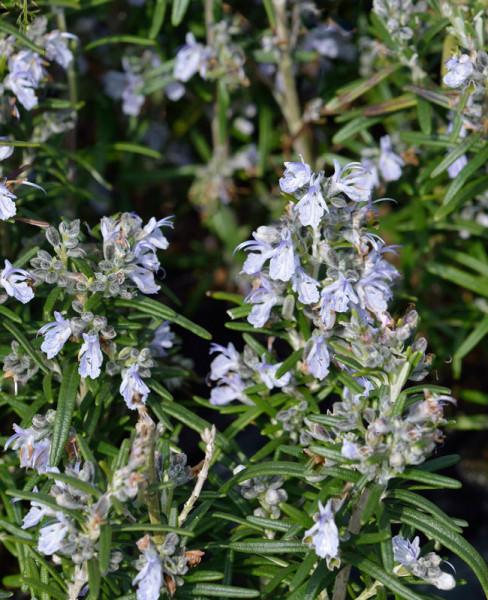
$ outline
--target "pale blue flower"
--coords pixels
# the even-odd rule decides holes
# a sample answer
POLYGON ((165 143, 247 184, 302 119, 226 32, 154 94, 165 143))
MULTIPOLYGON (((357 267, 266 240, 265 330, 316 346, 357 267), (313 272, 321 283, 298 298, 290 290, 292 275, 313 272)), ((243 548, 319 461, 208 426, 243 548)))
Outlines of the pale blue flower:
POLYGON ((23 429, 14 423, 13 428, 15 432, 6 442, 4 449, 7 450, 12 442, 12 450, 19 450, 20 467, 33 469, 39 472, 45 472, 49 467, 49 458, 51 447, 50 439, 44 438, 39 440, 39 434, 32 428, 23 429))
POLYGON ((360 449, 359 445, 351 441, 346 439, 343 443, 341 451, 341 455, 345 458, 351 460, 359 460, 361 457, 360 449))
MULTIPOLYGON (((27 529, 31 527, 35 526, 40 523, 44 516, 51 515, 53 509, 37 501, 31 500, 31 507, 29 511, 23 518, 23 523, 21 527, 23 529, 27 529)), ((34 486, 33 490, 34 494, 39 492, 37 486, 34 486)))
MULTIPOLYGON (((160 227, 168 227, 172 228, 175 226, 171 220, 175 216, 169 216, 157 221, 153 216, 142 230, 140 241, 145 240, 143 241, 151 243, 155 248, 162 249, 167 249, 169 245, 169 242, 162 232, 160 227)), ((138 244, 134 247, 136 248, 138 244)))
POLYGON ((401 563, 408 568, 416 564, 420 554, 419 537, 415 537, 412 543, 407 539, 402 536, 398 535, 392 538, 394 560, 401 563))
POLYGON ((270 390, 274 388, 281 388, 289 384, 291 377, 290 371, 286 373, 281 377, 276 379, 276 373, 280 367, 281 367, 282 363, 272 364, 265 362, 265 355, 263 355, 261 360, 263 361, 257 365, 257 369, 263 382, 270 390))
POLYGON ((14 297, 24 304, 29 302, 34 297, 34 293, 27 281, 34 282, 34 277, 25 270, 23 269, 15 269, 7 259, 5 259, 5 267, 0 274, 0 284, 5 290, 8 295, 14 297))
POLYGON ((317 556, 326 559, 328 568, 333 559, 338 559, 339 543, 339 536, 338 529, 335 523, 331 507, 331 498, 324 507, 320 501, 318 502, 319 513, 314 515, 315 524, 308 530, 304 534, 303 542, 314 547, 317 556), (305 542, 309 537, 313 538, 311 542, 305 542))
POLYGON ((448 73, 444 76, 443 81, 446 85, 452 88, 457 88, 467 81, 473 73, 474 67, 469 55, 463 54, 459 57, 452 57, 446 61, 446 66, 448 73))
POLYGON ((72 39, 78 39, 76 35, 56 30, 54 30, 44 36, 45 44, 46 56, 48 60, 56 62, 66 70, 73 59, 73 55, 70 49, 69 49, 67 40, 72 39))
POLYGON ((313 376, 320 380, 324 379, 329 374, 330 357, 325 337, 319 332, 314 332, 311 338, 307 343, 304 350, 303 359, 308 368, 308 369, 313 376))
POLYGON ((264 264, 274 253, 274 249, 270 245, 257 240, 256 242, 250 241, 244 242, 237 247, 236 250, 241 250, 245 245, 249 246, 245 250, 251 249, 259 251, 257 252, 253 252, 249 254, 245 262, 244 261, 242 272, 251 275, 258 274, 262 269, 264 264))
POLYGON ((242 402, 246 402, 247 398, 243 392, 246 387, 241 378, 237 373, 232 373, 232 377, 223 376, 216 387, 212 388, 210 398, 210 404, 219 406, 226 405, 234 400, 238 400, 242 402))
POLYGON ((311 184, 312 171, 310 166, 304 162, 303 157, 301 157, 302 162, 284 162, 286 168, 284 175, 279 181, 280 189, 286 193, 291 194, 297 190, 311 184))
POLYGON ((378 165, 383 179, 388 182, 398 180, 401 176, 402 172, 402 168, 405 164, 405 161, 397 154, 393 151, 390 136, 387 135, 380 138, 380 146, 381 152, 378 165))
MULTIPOLYGON (((448 175, 453 180, 467 164, 468 162, 467 154, 463 154, 447 168, 448 175)), ((462 125, 459 134, 459 138, 466 138, 467 134, 467 128, 462 125)), ((453 121, 451 120, 445 133, 448 135, 452 132, 453 125, 453 121)))
POLYGON ((142 76, 133 72, 129 60, 122 60, 124 72, 111 70, 106 73, 103 78, 104 88, 105 93, 110 97, 116 100, 122 99, 122 110, 124 114, 131 116, 138 116, 142 106, 145 100, 145 96, 139 92, 144 82, 144 80, 142 76))
POLYGON ((150 391, 146 384, 143 381, 138 372, 139 368, 139 364, 132 364, 123 374, 122 382, 119 390, 125 401, 129 409, 133 409, 137 408, 137 405, 141 403, 145 404, 148 395, 150 391))
MULTIPOLYGON (((14 150, 14 146, 13 146, 4 145, 0 146, 0 161, 4 160, 8 158, 13 154, 14 150)), ((0 141, 4 141, 9 139, 8 136, 0 136, 0 141)))
POLYGON ((55 523, 42 527, 39 531, 38 551, 46 555, 51 555, 56 553, 60 550, 62 542, 68 533, 70 528, 70 524, 68 518, 60 510, 56 514, 57 521, 55 523))
POLYGON ((211 346, 210 353, 219 352, 221 353, 212 360, 210 367, 211 371, 209 376, 211 380, 218 380, 229 373, 229 371, 236 371, 239 366, 240 355, 237 351, 232 343, 229 343, 227 347, 222 346, 218 344, 212 343, 211 346))
POLYGON ((277 303, 278 297, 272 288, 270 282, 263 277, 261 277, 261 286, 253 291, 245 298, 245 302, 249 302, 254 305, 252 310, 246 319, 255 327, 263 327, 264 325, 269 319, 272 307, 277 303))
POLYGON ((319 226, 324 212, 329 210, 322 193, 321 184, 321 175, 311 176, 310 185, 307 191, 296 205, 294 209, 298 210, 300 222, 305 226, 311 225, 315 230, 319 226))
POLYGON ((299 301, 307 305, 316 304, 319 300, 320 295, 318 289, 318 283, 314 278, 307 274, 304 268, 298 265, 292 277, 292 287, 293 291, 297 292, 299 301))
POLYGON ((355 303, 359 303, 359 298, 351 284, 349 279, 345 277, 341 272, 338 279, 322 289, 321 296, 322 301, 321 312, 321 319, 326 329, 331 328, 335 321, 335 313, 338 312, 342 313, 348 310, 350 302, 355 303))
POLYGON ((154 294, 158 292, 161 287, 155 283, 154 277, 154 273, 146 268, 141 266, 138 266, 132 271, 128 273, 129 278, 133 281, 141 292, 145 294, 154 294))
POLYGON ((175 334, 171 331, 170 324, 167 320, 159 326, 155 332, 154 337, 149 346, 156 351, 161 358, 167 355, 166 349, 167 350, 173 347, 174 343, 175 334))
POLYGON ((200 76, 205 79, 206 75, 206 63, 210 55, 210 50, 201 44, 196 42, 194 35, 189 31, 186 35, 186 44, 179 49, 175 59, 175 64, 173 74, 176 79, 183 82, 187 82, 195 73, 200 72, 200 76))
POLYGON ((45 335, 45 338, 41 346, 41 350, 46 353, 48 359, 51 359, 58 354, 72 333, 70 322, 63 317, 60 313, 55 311, 54 313, 55 321, 45 325, 40 329, 37 335, 45 335))
POLYGON ((103 360, 103 356, 100 346, 99 338, 97 332, 91 335, 89 334, 83 333, 84 344, 81 347, 79 355, 81 358, 78 372, 84 378, 89 377, 94 380, 99 377, 103 360))
POLYGON ((158 600, 160 597, 160 592, 163 581, 163 572, 161 562, 156 548, 147 534, 137 542, 139 549, 143 554, 144 565, 132 582, 133 586, 138 582, 137 600, 158 600))
POLYGON ((280 280, 284 282, 289 281, 295 272, 295 260, 293 250, 293 243, 291 238, 291 234, 288 228, 284 227, 281 232, 282 241, 274 248, 272 257, 270 261, 269 270, 270 277, 275 280, 280 280))
MULTIPOLYGON (((12 217, 16 214, 16 204, 12 201, 17 198, 14 194, 7 189, 7 187, 0 183, 0 220, 6 220, 12 217)), ((0 148, 3 149, 3 147, 0 148)))
POLYGON ((371 194, 371 184, 368 178, 366 178, 367 172, 360 163, 349 163, 342 170, 338 161, 334 159, 334 174, 329 180, 329 195, 335 195, 341 192, 345 194, 352 200, 358 202, 369 201, 371 194))

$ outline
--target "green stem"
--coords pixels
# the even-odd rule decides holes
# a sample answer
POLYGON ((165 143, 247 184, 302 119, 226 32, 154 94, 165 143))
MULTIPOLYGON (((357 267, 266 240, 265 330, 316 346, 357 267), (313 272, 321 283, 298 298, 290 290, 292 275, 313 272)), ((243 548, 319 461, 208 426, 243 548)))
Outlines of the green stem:
MULTIPOLYGON (((348 531, 353 534, 357 534, 360 532, 361 524, 361 517, 365 507, 369 494, 369 488, 364 488, 352 513, 348 528, 348 531)), ((349 578, 351 569, 351 565, 346 565, 339 573, 336 579, 332 600, 345 600, 347 589, 347 585, 349 578)))
POLYGON ((279 94, 275 92, 275 97, 281 108, 292 140, 292 145, 295 152, 302 155, 306 163, 312 164, 312 154, 310 142, 306 132, 302 118, 302 114, 299 101, 293 69, 292 46, 290 45, 291 35, 286 14, 286 0, 272 0, 276 21, 276 31, 278 36, 280 57, 278 64, 278 69, 283 80, 283 93, 279 94))
MULTIPOLYGON (((150 522, 157 525, 161 524, 161 516, 158 490, 146 491, 146 501, 148 508, 150 522)), ((151 439, 148 450, 147 470, 148 482, 149 486, 154 484, 158 481, 156 477, 155 458, 156 428, 153 428, 151 439)), ((155 544, 159 545, 163 544, 165 540, 165 536, 161 534, 154 534, 153 539, 155 544)))

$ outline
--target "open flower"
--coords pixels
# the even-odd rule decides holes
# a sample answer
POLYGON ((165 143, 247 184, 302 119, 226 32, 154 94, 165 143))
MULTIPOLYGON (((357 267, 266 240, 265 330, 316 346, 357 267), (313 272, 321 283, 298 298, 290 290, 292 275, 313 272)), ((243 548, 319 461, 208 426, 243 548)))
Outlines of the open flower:
POLYGON ((446 68, 448 69, 448 73, 444 76, 443 81, 446 85, 452 88, 457 88, 467 81, 473 73, 474 69, 473 64, 470 59, 470 55, 463 54, 459 57, 452 57, 446 61, 446 68))
POLYGON ((317 555, 322 558, 326 559, 328 568, 333 569, 336 565, 338 560, 339 542, 339 538, 338 529, 335 523, 331 507, 331 499, 329 499, 325 508, 319 500, 318 506, 320 512, 314 515, 315 524, 308 530, 304 534, 303 542, 309 546, 314 548, 317 555), (306 541, 311 537, 311 542, 306 541))
POLYGON ((286 168, 284 175, 279 182, 280 188, 286 193, 291 194, 297 190, 311 184, 312 171, 310 166, 304 162, 303 157, 301 157, 302 161, 301 163, 297 162, 284 162, 286 168))
POLYGON ((139 368, 139 364, 132 364, 124 373, 122 382, 119 390, 129 409, 135 409, 140 402, 145 403, 150 390, 143 381, 138 372, 139 368))
POLYGON ((5 267, 0 274, 0 284, 5 290, 8 295, 14 297, 24 304, 29 302, 34 297, 34 293, 28 282, 34 282, 34 277, 24 269, 15 269, 7 259, 5 259, 5 267))
POLYGON ((91 334, 92 335, 83 333, 84 342, 80 350, 79 356, 81 357, 79 369, 79 374, 83 377, 90 377, 91 379, 95 379, 99 377, 101 370, 100 368, 103 361, 103 357, 100 346, 99 338, 97 333, 91 334))
MULTIPOLYGON (((16 214, 16 204, 12 201, 16 199, 16 197, 13 193, 8 190, 7 187, 0 183, 0 220, 6 220, 12 217, 16 214)), ((5 147, 1 147, 2 150, 5 147)))
POLYGON ((160 596, 160 591, 163 581, 163 572, 160 558, 154 545, 147 534, 137 542, 139 550, 144 554, 139 560, 140 569, 137 575, 132 582, 133 586, 138 582, 137 600, 158 600, 160 596))
POLYGON ((39 331, 37 335, 45 335, 45 338, 41 346, 41 350, 46 353, 48 359, 51 359, 58 354, 72 333, 70 322, 63 317, 60 313, 55 311, 54 313, 55 321, 44 325, 39 331))

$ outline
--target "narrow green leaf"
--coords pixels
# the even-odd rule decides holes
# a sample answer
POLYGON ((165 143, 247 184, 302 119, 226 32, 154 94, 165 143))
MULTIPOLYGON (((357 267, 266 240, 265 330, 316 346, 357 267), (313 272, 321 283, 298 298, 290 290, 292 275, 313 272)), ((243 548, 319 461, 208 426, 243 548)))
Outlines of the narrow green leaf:
POLYGON ((100 591, 101 577, 100 572, 99 565, 98 561, 94 558, 90 559, 92 560, 87 561, 88 578, 89 588, 89 596, 90 600, 97 600, 99 596, 100 591))
POLYGON ((256 516, 248 516, 246 519, 247 522, 253 525, 259 526, 261 530, 264 529, 268 529, 276 531, 287 532, 290 528, 290 524, 280 520, 262 517, 256 516))
POLYGON ((453 455, 449 455, 428 460, 417 467, 422 471, 433 472, 456 465, 461 459, 460 455, 456 454, 451 454, 453 455))
POLYGON ((471 148, 474 144, 480 140, 483 131, 479 131, 472 134, 464 140, 444 157, 443 159, 431 173, 429 177, 434 178, 443 172, 471 148))
POLYGON ((312 472, 304 466, 296 463, 283 461, 270 461, 258 465, 254 465, 247 467, 235 475, 222 486, 219 491, 222 492, 226 492, 234 486, 241 482, 251 478, 266 475, 279 475, 304 478, 312 474, 312 472))
POLYGON ((469 335, 465 339, 455 352, 454 357, 456 359, 461 359, 467 355, 474 347, 478 345, 481 341, 488 333, 488 316, 485 316, 477 325, 469 335))
POLYGON ((173 27, 179 26, 182 22, 184 18, 189 5, 189 0, 173 0, 173 3, 171 17, 171 23, 173 27))
POLYGON ((146 37, 141 37, 133 35, 123 34, 119 34, 121 35, 116 35, 100 38, 91 42, 84 47, 84 51, 89 51, 95 48, 103 45, 112 44, 124 43, 145 46, 151 46, 155 44, 155 41, 146 37))
POLYGON ((65 446, 68 439, 71 423, 76 402, 76 398, 80 381, 80 376, 78 372, 78 363, 70 363, 63 370, 63 377, 60 388, 53 431, 50 459, 50 466, 57 466, 65 452, 65 446))
MULTIPOLYGON (((27 264, 30 260, 36 256, 41 246, 35 246, 21 254, 13 263, 14 268, 20 268, 27 264)), ((13 144, 9 141, 8 146, 13 144)))
POLYGON ((167 5, 167 0, 156 0, 153 12, 152 22, 148 34, 149 39, 154 40, 156 39, 160 31, 163 24, 167 5))
POLYGON ((375 484, 370 491, 369 495, 366 502, 363 512, 361 516, 361 524, 363 525, 367 523, 373 515, 377 513, 381 498, 386 489, 386 485, 382 484, 375 484))
POLYGON ((415 493, 408 490, 399 489, 388 490, 387 497, 396 500, 412 505, 436 517, 452 530, 462 534, 462 528, 455 524, 451 518, 434 503, 415 493))
POLYGON ((76 477, 68 475, 64 473, 56 473, 47 471, 44 475, 51 479, 56 480, 62 481, 67 484, 73 487, 81 490, 99 499, 102 495, 102 492, 92 485, 91 484, 76 477))
POLYGON ((313 526, 313 519, 305 512, 285 502, 281 502, 279 505, 282 511, 296 523, 300 524, 303 528, 308 529, 313 526))
POLYGON ((289 371, 294 368, 297 363, 302 357, 303 353, 303 349, 298 349, 291 354, 283 363, 277 371, 275 377, 279 379, 289 371))
POLYGON ((362 110, 362 115, 369 117, 386 114, 409 108, 417 104, 417 99, 411 94, 404 94, 398 97, 393 98, 383 102, 368 106, 362 110))
MULTIPOLYGON (((0 31, 2 31, 8 35, 11 35, 18 39, 21 44, 22 45, 39 54, 42 56, 45 56, 45 49, 39 46, 33 42, 25 35, 19 31, 19 29, 2 18, 0 21, 0 31)), ((10 141, 7 145, 12 145, 10 141)))
MULTIPOLYGON (((39 502, 48 506, 56 511, 61 511, 67 514, 79 522, 83 524, 83 518, 81 514, 75 510, 67 509, 63 507, 60 507, 52 497, 38 492, 31 492, 20 490, 7 490, 5 493, 10 496, 24 500, 39 502)), ((11 531, 11 533, 22 536, 26 532, 20 529, 16 532, 11 531)), ((1 525, 5 528, 5 524, 1 525)))
POLYGON ((309 551, 308 547, 300 542, 287 540, 283 541, 279 540, 252 540, 254 541, 232 542, 229 545, 230 548, 237 551, 246 553, 257 554, 261 553, 265 555, 271 554, 298 553, 305 553, 309 551))
MULTIPOLYGON (((435 215, 435 219, 437 222, 442 221, 452 212, 479 194, 485 191, 487 187, 488 177, 486 176, 481 176, 467 183, 448 206, 440 206, 435 215)), ((466 221, 461 228, 469 231, 469 229, 475 227, 479 224, 470 221, 466 221)), ((476 231, 471 231, 475 236, 480 234, 476 231)), ((442 223, 445 228, 448 223, 442 223)))
POLYGON ((147 531, 152 532, 171 532, 188 537, 192 537, 195 535, 192 531, 188 529, 184 529, 167 525, 146 523, 136 523, 138 524, 114 525, 112 527, 113 532, 147 531))
POLYGON ((12 311, 4 306, 0 304, 0 315, 2 315, 8 319, 16 323, 22 323, 22 319, 12 311))
POLYGON ((441 522, 417 511, 406 507, 400 509, 389 506, 389 512, 392 517, 423 532, 425 534, 439 542, 457 555, 469 565, 477 577, 486 595, 488 596, 488 568, 485 562, 478 552, 461 536, 441 522))
POLYGON ((453 489, 458 489, 462 486, 460 482, 452 478, 425 471, 418 469, 409 468, 400 473, 395 476, 398 478, 416 481, 430 485, 434 488, 437 487, 453 489))
MULTIPOLYGON (((452 182, 448 188, 443 200, 443 206, 449 206, 450 203, 454 201, 457 195, 461 190, 465 184, 481 166, 485 164, 488 159, 488 144, 483 149, 474 156, 471 160, 460 172, 452 182)), ((437 216, 433 217, 437 220, 437 216)))
POLYGON ((350 121, 335 134, 332 139, 333 144, 340 144, 352 138, 363 130, 373 126, 382 121, 382 118, 365 118, 363 115, 350 121))
POLYGON ((3 326, 10 332, 38 366, 46 375, 49 371, 41 359, 39 354, 32 345, 27 339, 20 329, 12 322, 8 320, 2 320, 3 326))
POLYGON ((63 292, 63 288, 56 285, 51 291, 48 296, 44 305, 43 311, 44 319, 47 320, 51 319, 53 313, 53 309, 56 302, 63 292))
POLYGON ((485 278, 477 277, 453 266, 435 263, 427 263, 427 270, 434 275, 451 282, 461 287, 482 295, 488 298, 488 282, 485 278))
POLYGON ((201 594, 202 595, 221 598, 256 598, 261 596, 260 591, 237 587, 218 584, 197 583, 192 585, 185 585, 182 589, 181 587, 182 592, 188 592, 195 598, 201 594))
POLYGON ((41 582, 40 580, 29 577, 21 577, 21 582, 31 588, 42 594, 45 593, 47 594, 56 600, 66 600, 66 593, 62 591, 56 586, 53 584, 46 584, 41 582))
POLYGON ((142 155, 157 159, 162 157, 161 153, 148 147, 133 143, 129 142, 117 142, 108 147, 116 151, 125 152, 142 155))
POLYGON ((138 310, 143 313, 150 315, 161 320, 167 320, 175 323, 203 338, 209 340, 212 338, 211 334, 205 329, 182 316, 163 304, 149 298, 143 297, 138 297, 130 300, 119 299, 114 302, 116 306, 129 308, 133 310, 138 310))
POLYGON ((419 123, 421 129, 423 134, 431 136, 432 131, 432 122, 431 105, 425 98, 417 97, 417 111, 419 123))
POLYGON ((268 442, 250 458, 250 462, 257 463, 255 462, 260 462, 270 454, 276 450, 283 442, 282 437, 273 439, 268 442))
POLYGON ((333 113, 339 111, 343 107, 359 97, 377 85, 384 79, 400 67, 402 65, 398 64, 394 66, 389 66, 386 68, 367 79, 356 82, 351 86, 349 90, 332 99, 325 107, 327 111, 333 113))
POLYGON ((171 401, 174 399, 171 393, 158 382, 152 379, 149 379, 148 382, 149 387, 159 395, 169 401, 171 401))
POLYGON ((423 600, 423 597, 417 594, 402 584, 398 578, 388 573, 378 564, 356 553, 346 551, 341 554, 342 559, 346 562, 354 566, 369 576, 379 581, 389 589, 400 597, 406 600, 423 600))

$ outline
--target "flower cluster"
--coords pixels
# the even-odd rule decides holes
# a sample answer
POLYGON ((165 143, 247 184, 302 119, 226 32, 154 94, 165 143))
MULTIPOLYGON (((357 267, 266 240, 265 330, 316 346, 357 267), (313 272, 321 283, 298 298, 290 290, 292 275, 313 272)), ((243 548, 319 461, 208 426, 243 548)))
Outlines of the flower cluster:
POLYGON ((290 383, 291 375, 287 373, 277 379, 276 374, 282 363, 268 363, 265 354, 261 358, 261 362, 250 346, 245 346, 242 355, 236 350, 233 344, 229 343, 227 347, 216 344, 211 345, 210 353, 219 352, 212 362, 209 377, 212 381, 217 381, 218 385, 211 390, 210 404, 219 405, 225 405, 234 400, 239 400, 245 403, 251 403, 243 391, 256 383, 264 383, 268 390, 275 388, 283 388, 290 383))
MULTIPOLYGON (((247 500, 252 500, 257 499, 261 507, 254 509, 253 514, 258 517, 266 517, 279 520, 281 513, 279 506, 279 502, 286 502, 288 498, 287 492, 283 489, 284 481, 284 477, 277 475, 271 476, 261 476, 252 478, 241 482, 240 492, 243 498, 247 500)), ((232 471, 236 474, 245 469, 244 465, 239 465, 232 471)))
POLYGON ((3 95, 7 90, 15 96, 11 105, 11 112, 18 119, 20 115, 15 103, 15 98, 26 110, 30 111, 38 105, 38 98, 35 92, 47 79, 46 60, 56 63, 66 69, 74 58, 68 44, 69 39, 77 39, 74 35, 57 30, 47 31, 47 17, 37 17, 29 26, 27 30, 27 37, 35 44, 44 51, 43 55, 31 49, 17 49, 17 39, 12 35, 5 36, 0 41, 3 57, 7 60, 8 72, 0 86, 3 95))
MULTIPOLYGON (((48 475, 55 480, 48 493, 49 501, 45 502, 41 493, 38 500, 32 500, 30 509, 24 517, 22 528, 29 529, 40 525, 38 536, 38 551, 59 563, 61 557, 72 562, 77 567, 74 580, 70 582, 71 597, 76 598, 88 581, 86 566, 88 561, 99 555, 101 526, 118 518, 111 509, 116 506, 115 513, 120 514, 120 505, 131 501, 131 506, 136 509, 147 500, 146 492, 151 476, 151 467, 159 455, 155 451, 155 437, 159 430, 143 409, 135 428, 135 435, 127 464, 115 471, 105 492, 100 491, 100 483, 95 481, 95 466, 90 462, 81 463, 78 457, 76 434, 70 435, 72 461, 66 466, 62 479, 58 468, 49 465, 50 439, 56 411, 49 411, 45 417, 36 415, 30 428, 24 430, 14 424, 15 434, 7 441, 6 450, 13 441, 13 449, 19 449, 20 465, 48 475), (68 484, 64 479, 64 475, 72 478, 68 484), (58 508, 52 506, 53 500, 58 508)), ((171 596, 183 582, 182 576, 193 566, 199 563, 203 553, 197 550, 186 552, 177 535, 171 532, 157 547, 147 534, 136 543, 143 555, 133 564, 138 573, 133 580, 133 585, 138 584, 137 597, 152 600, 158 600, 163 589, 171 596)), ((175 486, 187 482, 190 478, 184 455, 179 454, 170 461, 163 481, 172 481, 175 486)), ((109 558, 108 573, 117 570, 123 558, 121 551, 113 550, 109 558)), ((123 513, 132 518, 128 509, 123 513)))
MULTIPOLYGON (((70 310, 54 311, 54 320, 43 325, 37 333, 44 338, 40 348, 50 362, 55 359, 69 341, 78 344, 79 374, 85 378, 96 379, 101 375, 104 353, 110 358, 105 368, 110 375, 122 374, 120 392, 130 409, 145 403, 149 390, 142 378, 150 376, 150 368, 155 364, 151 356, 164 357, 173 344, 174 336, 166 321, 156 331, 150 346, 139 350, 129 347, 118 349, 114 340, 116 331, 103 314, 97 314, 87 308, 87 302, 97 293, 105 298, 117 297, 132 298, 139 291, 150 294, 158 293, 159 288, 154 278, 160 267, 156 251, 168 248, 169 243, 160 228, 172 225, 171 217, 157 221, 154 217, 143 227, 141 218, 134 214, 125 213, 117 217, 103 217, 100 226, 102 245, 83 243, 79 220, 61 223, 58 229, 49 225, 46 230, 46 238, 54 250, 52 254, 45 250, 39 250, 36 257, 31 260, 32 272, 14 268, 7 259, 0 275, 0 285, 8 296, 12 296, 25 304, 34 297, 33 285, 55 285, 76 298, 71 301, 70 310), (77 260, 82 259, 83 267, 77 260)), ((38 366, 16 344, 5 360, 6 377, 13 377, 15 384, 24 382, 36 374, 38 366)), ((53 369, 59 373, 59 366, 54 362, 53 369)))
POLYGON ((420 557, 420 551, 419 538, 417 537, 411 542, 402 536, 398 535, 392 539, 393 544, 394 560, 401 564, 394 569, 396 574, 401 576, 412 575, 420 578, 442 590, 452 590, 455 586, 455 580, 452 575, 441 570, 439 565, 443 562, 440 556, 433 552, 429 552, 424 556, 420 557))
POLYGON ((13 450, 18 450, 21 467, 35 470, 40 473, 50 469, 49 461, 49 457, 51 449, 52 431, 56 412, 53 410, 48 410, 45 416, 37 414, 32 418, 32 425, 25 429, 15 424, 13 426, 15 432, 7 441, 4 447, 6 451, 11 446, 13 450))
MULTIPOLYGON (((122 71, 110 70, 103 76, 103 82, 105 94, 115 100, 122 100, 122 112, 129 116, 137 117, 139 114, 145 101, 145 95, 142 89, 147 79, 148 74, 161 66, 161 61, 158 55, 150 50, 146 50, 138 57, 130 56, 126 56, 122 58, 122 71)), ((176 82, 170 82, 165 88, 165 92, 169 99, 175 101, 179 99, 184 92, 184 87, 176 82)))
POLYGON ((188 551, 180 545, 179 535, 171 533, 166 536, 163 544, 157 547, 147 534, 136 543, 142 555, 134 564, 135 568, 139 571, 137 575, 133 580, 133 585, 138 583, 137 600, 158 600, 162 592, 166 592, 170 597, 174 595, 176 588, 184 584, 183 575, 187 573, 190 567, 194 566, 200 562, 203 551, 188 551))
POLYGON ((187 83, 197 72, 204 80, 222 79, 232 85, 247 85, 248 81, 243 68, 245 59, 242 49, 232 41, 231 36, 236 33, 240 33, 240 28, 226 22, 222 21, 212 26, 212 37, 213 41, 211 45, 204 45, 197 42, 192 32, 186 33, 186 44, 179 49, 176 56, 173 74, 175 79, 179 82, 187 83))
POLYGON ((416 2, 412 0, 373 0, 373 11, 385 20, 386 25, 389 32, 399 44, 404 44, 413 38, 414 32, 412 25, 412 18, 416 15, 423 13, 427 10, 427 4, 424 0, 420 0, 416 2))

